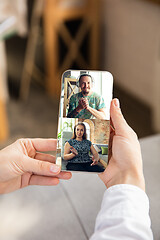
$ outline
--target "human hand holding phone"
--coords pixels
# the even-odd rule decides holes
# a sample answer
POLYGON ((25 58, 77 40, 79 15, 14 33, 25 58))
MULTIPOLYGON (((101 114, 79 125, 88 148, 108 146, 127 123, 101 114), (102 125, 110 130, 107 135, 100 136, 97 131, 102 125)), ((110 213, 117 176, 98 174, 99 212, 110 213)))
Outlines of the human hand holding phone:
POLYGON ((8 193, 21 188, 31 185, 49 185, 47 186, 56 185, 59 183, 59 179, 70 179, 72 175, 70 172, 62 172, 59 166, 55 164, 55 156, 43 152, 48 151, 55 151, 57 144, 57 140, 53 139, 19 139, 17 141, 0 151, 0 193, 8 193))
POLYGON ((139 187, 143 190, 145 190, 145 183, 143 174, 142 163, 142 158, 141 154, 140 145, 136 133, 132 129, 127 123, 124 118, 121 112, 118 99, 113 99, 111 103, 110 114, 114 129, 111 129, 110 137, 109 150, 110 154, 109 159, 109 163, 106 169, 103 173, 99 174, 99 176, 106 186, 108 188, 114 185, 119 184, 130 184, 135 185, 139 187))

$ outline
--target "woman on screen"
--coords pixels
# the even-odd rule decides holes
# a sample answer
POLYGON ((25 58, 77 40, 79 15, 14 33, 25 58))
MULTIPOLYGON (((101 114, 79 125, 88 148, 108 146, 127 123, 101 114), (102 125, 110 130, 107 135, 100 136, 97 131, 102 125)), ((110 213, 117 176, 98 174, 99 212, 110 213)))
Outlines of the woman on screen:
POLYGON ((78 171, 100 172, 104 171, 103 167, 97 165, 99 161, 99 155, 92 144, 91 141, 87 140, 86 133, 86 129, 85 124, 80 122, 76 126, 75 124, 74 130, 73 137, 65 143, 64 150, 64 155, 63 160, 68 161, 67 166, 66 165, 67 170, 78 171), (91 158, 89 155, 90 152, 93 156, 91 158))

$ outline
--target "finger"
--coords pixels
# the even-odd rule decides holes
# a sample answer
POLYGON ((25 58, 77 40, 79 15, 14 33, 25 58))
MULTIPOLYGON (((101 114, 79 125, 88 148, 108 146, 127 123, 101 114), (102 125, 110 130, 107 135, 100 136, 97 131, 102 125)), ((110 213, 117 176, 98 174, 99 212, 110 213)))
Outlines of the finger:
POLYGON ((115 134, 115 130, 113 130, 113 129, 110 125, 110 134, 109 139, 108 152, 108 164, 110 159, 111 159, 112 153, 112 149, 113 137, 115 134))
POLYGON ((131 130, 131 129, 124 118, 120 109, 119 104, 119 100, 117 99, 113 99, 111 103, 110 111, 111 117, 113 124, 114 129, 115 127, 115 131, 116 135, 124 135, 125 137, 126 132, 128 135, 128 131, 131 130))
POLYGON ((82 102, 81 105, 83 107, 86 105, 82 102))
POLYGON ((113 126, 113 122, 111 118, 110 119, 110 132, 115 131, 115 128, 113 126))
POLYGON ((82 104, 85 105, 89 102, 85 101, 87 100, 83 100, 82 104))
POLYGON ((57 140, 55 139, 45 139, 38 138, 34 139, 29 139, 31 140, 34 147, 36 151, 55 151, 57 147, 57 140))
POLYGON ((52 162, 50 163, 55 163, 56 159, 56 157, 52 155, 43 153, 39 153, 37 152, 34 158, 38 160, 52 162))
POLYGON ((93 166, 97 164, 97 162, 94 162, 90 165, 93 166))
POLYGON ((72 173, 70 172, 65 172, 61 171, 56 177, 60 178, 58 179, 63 179, 68 180, 72 177, 72 173))
POLYGON ((30 179, 29 185, 46 185, 44 186, 48 185, 47 186, 57 185, 59 183, 59 179, 68 180, 72 177, 72 176, 71 172, 60 172, 60 174, 59 174, 55 177, 49 177, 36 175, 32 175, 30 179))
POLYGON ((60 170, 60 166, 57 165, 49 162, 37 160, 29 157, 28 156, 24 156, 22 168, 23 168, 23 171, 33 173, 37 175, 52 176, 57 175, 59 174, 61 169, 60 170))
POLYGON ((48 177, 44 176, 32 175, 30 179, 29 185, 34 185, 49 186, 53 186, 58 184, 59 183, 59 179, 55 177, 48 177))
POLYGON ((93 159, 92 158, 93 163, 92 161, 91 166, 95 165, 96 163, 97 162, 93 159))

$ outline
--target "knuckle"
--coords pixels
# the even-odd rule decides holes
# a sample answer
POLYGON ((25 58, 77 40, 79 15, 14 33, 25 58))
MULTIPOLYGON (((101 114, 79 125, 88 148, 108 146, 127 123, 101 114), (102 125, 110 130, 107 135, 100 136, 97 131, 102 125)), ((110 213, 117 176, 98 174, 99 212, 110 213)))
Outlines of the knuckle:
POLYGON ((38 161, 38 167, 40 172, 42 172, 46 170, 46 167, 44 162, 40 161, 38 161))
POLYGON ((21 138, 15 141, 18 143, 22 143, 24 140, 24 138, 21 138))

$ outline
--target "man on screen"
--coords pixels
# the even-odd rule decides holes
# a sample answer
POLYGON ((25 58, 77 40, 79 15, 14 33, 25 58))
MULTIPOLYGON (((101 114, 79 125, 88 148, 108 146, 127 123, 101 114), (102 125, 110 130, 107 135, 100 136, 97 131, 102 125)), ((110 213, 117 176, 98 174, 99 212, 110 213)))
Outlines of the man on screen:
POLYGON ((103 97, 92 91, 92 86, 93 80, 91 75, 87 74, 81 74, 79 80, 79 85, 81 90, 82 91, 78 93, 73 95, 72 96, 70 99, 68 112, 67 117, 72 118, 82 118, 89 119, 93 118, 106 119, 105 108, 105 104, 103 98, 103 97))

